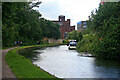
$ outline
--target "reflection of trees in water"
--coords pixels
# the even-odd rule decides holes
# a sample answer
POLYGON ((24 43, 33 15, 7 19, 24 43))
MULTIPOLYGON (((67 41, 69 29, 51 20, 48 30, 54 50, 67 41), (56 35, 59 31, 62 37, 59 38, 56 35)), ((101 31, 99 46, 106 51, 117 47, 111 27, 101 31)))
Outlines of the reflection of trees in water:
POLYGON ((120 72, 120 65, 119 61, 109 60, 97 60, 96 58, 95 63, 94 65, 99 67, 96 67, 100 70, 104 70, 106 73, 106 71, 109 72, 114 72, 115 71, 120 72))
POLYGON ((38 52, 34 50, 41 49, 43 48, 39 47, 36 47, 38 48, 27 48, 19 51, 20 55, 24 56, 24 57, 33 61, 38 59, 39 55, 41 52, 38 52))
POLYGON ((96 59, 95 62, 96 65, 99 66, 109 67, 113 67, 120 68, 120 64, 119 61, 111 60, 100 60, 96 59))

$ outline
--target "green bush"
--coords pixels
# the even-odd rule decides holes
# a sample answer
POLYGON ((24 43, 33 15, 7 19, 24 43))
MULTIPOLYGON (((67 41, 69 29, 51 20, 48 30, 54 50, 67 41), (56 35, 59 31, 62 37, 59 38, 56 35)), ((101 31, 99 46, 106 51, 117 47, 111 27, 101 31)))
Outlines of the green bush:
POLYGON ((64 38, 63 43, 68 43, 69 41, 65 39, 64 38))
POLYGON ((83 39, 77 43, 77 51, 80 52, 88 52, 93 53, 93 49, 91 49, 95 46, 94 45, 96 38, 95 34, 90 34, 92 33, 84 35, 83 34, 83 39))
POLYGON ((103 3, 105 4, 100 6, 98 11, 94 12, 96 13, 95 15, 93 10, 91 13, 91 16, 89 16, 89 19, 87 23, 87 28, 90 29, 86 31, 90 32, 90 34, 86 34, 86 32, 84 32, 82 33, 87 35, 84 35, 82 41, 79 42, 77 46, 77 51, 83 51, 81 52, 85 51, 89 52, 96 56, 97 58, 104 59, 120 59, 120 38, 119 40, 120 34, 120 17, 119 13, 120 13, 119 7, 120 9, 120 4, 118 3, 103 3), (92 32, 93 34, 94 32, 95 36, 91 35, 92 32))

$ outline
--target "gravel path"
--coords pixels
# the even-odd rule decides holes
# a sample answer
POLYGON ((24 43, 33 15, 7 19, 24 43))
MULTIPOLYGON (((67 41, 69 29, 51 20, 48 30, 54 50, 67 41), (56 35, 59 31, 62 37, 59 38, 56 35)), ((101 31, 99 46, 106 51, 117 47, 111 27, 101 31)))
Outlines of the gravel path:
POLYGON ((16 48, 15 46, 14 48, 13 48, 2 50, 2 80, 18 80, 14 74, 11 70, 7 63, 6 64, 5 57, 6 55, 9 50, 16 48))

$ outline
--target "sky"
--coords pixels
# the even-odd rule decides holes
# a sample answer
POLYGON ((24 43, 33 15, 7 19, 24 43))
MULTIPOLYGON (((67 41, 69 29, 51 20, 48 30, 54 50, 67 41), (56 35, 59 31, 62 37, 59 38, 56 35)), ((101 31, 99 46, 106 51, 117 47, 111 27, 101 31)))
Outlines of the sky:
POLYGON ((85 20, 88 20, 88 16, 90 15, 92 10, 96 10, 94 9, 99 7, 100 0, 38 0, 42 2, 37 10, 42 14, 42 17, 46 18, 44 19, 53 20, 58 20, 58 16, 60 15, 64 15, 66 19, 67 21, 67 19, 71 19, 71 26, 75 25, 76 26, 77 26, 77 22, 85 20))

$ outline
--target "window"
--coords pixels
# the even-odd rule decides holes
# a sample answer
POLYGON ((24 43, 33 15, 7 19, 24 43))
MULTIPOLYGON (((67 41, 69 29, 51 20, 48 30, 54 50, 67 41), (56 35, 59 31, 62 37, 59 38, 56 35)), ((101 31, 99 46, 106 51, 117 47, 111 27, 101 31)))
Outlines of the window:
POLYGON ((86 24, 86 22, 83 22, 83 24, 86 24))
POLYGON ((66 38, 68 34, 66 31, 65 34, 64 32, 65 38, 66 38))
POLYGON ((62 23, 60 22, 57 23, 61 26, 62 26, 62 23))

